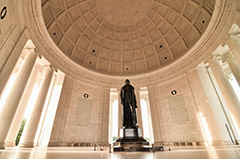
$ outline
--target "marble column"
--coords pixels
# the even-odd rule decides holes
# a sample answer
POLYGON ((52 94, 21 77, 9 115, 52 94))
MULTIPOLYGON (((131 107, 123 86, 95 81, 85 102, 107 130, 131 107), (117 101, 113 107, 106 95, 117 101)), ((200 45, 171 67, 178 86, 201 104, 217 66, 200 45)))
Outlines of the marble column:
POLYGON ((237 64, 234 58, 231 53, 232 52, 229 52, 225 53, 222 57, 222 62, 225 62, 225 60, 228 64, 235 78, 238 83, 239 87, 240 85, 240 68, 237 64))
POLYGON ((214 58, 208 60, 209 64, 210 67, 216 80, 222 94, 225 102, 230 112, 233 116, 237 125, 236 125, 239 129, 240 127, 240 103, 233 89, 224 72, 217 58, 216 57, 212 57, 214 58))
POLYGON ((240 66, 240 37, 239 39, 238 35, 230 35, 229 39, 228 39, 226 44, 227 44, 230 50, 233 54, 236 60, 238 65, 240 66))
POLYGON ((113 121, 112 123, 113 119, 113 104, 114 100, 110 100, 110 113, 109 117, 110 115, 109 126, 111 129, 109 129, 109 134, 110 138, 109 136, 109 142, 112 143, 112 127, 113 121))
POLYGON ((151 117, 153 132, 154 145, 156 146, 161 145, 162 140, 161 127, 160 129, 159 115, 161 114, 158 114, 158 107, 155 91, 155 86, 152 85, 147 87, 148 90, 149 100, 150 109, 151 117))
POLYGON ((122 127, 123 113, 123 107, 121 103, 120 94, 120 90, 118 90, 118 137, 120 137, 120 132, 121 134, 120 130, 122 127))
POLYGON ((102 94, 103 92, 102 98, 103 102, 102 107, 102 121, 103 119, 102 126, 102 130, 101 135, 102 133, 101 137, 102 135, 101 144, 103 146, 108 146, 109 144, 108 138, 109 136, 109 110, 110 102, 109 104, 110 100, 110 88, 104 88, 102 94))
POLYGON ((44 105, 48 92, 52 77, 54 69, 51 66, 47 68, 44 75, 44 78, 41 84, 38 96, 37 97, 36 102, 33 109, 30 119, 27 120, 26 123, 25 127, 23 131, 23 135, 20 140, 19 146, 22 147, 34 147, 34 141, 38 127, 41 116, 43 109, 44 105))
POLYGON ((136 95, 137 105, 138 107, 136 111, 137 111, 137 120, 138 126, 141 128, 142 132, 142 136, 144 133, 143 129, 142 114, 141 109, 140 94, 139 89, 136 89, 135 93, 136 95))
POLYGON ((70 77, 66 75, 65 76, 64 80, 60 97, 53 125, 51 135, 48 146, 59 146, 64 145, 63 138, 65 129, 67 124, 68 124, 67 121, 68 114, 70 110, 70 108, 69 110, 70 104, 65 104, 68 103, 70 101, 74 84, 74 80, 70 77))
POLYGON ((13 119, 19 103, 23 93, 28 80, 36 60, 37 56, 33 49, 26 49, 26 56, 24 60, 24 62, 19 71, 17 74, 17 76, 4 105, 3 104, 2 110, 0 113, 0 148, 4 148, 4 143, 11 125, 13 119))
POLYGON ((25 111, 27 107, 29 100, 30 97, 38 76, 39 72, 39 68, 36 67, 38 66, 35 66, 30 76, 27 84, 21 99, 14 117, 13 121, 9 130, 9 132, 5 141, 5 147, 14 147, 15 145, 15 140, 18 133, 19 129, 21 125, 22 120, 25 113, 25 111))

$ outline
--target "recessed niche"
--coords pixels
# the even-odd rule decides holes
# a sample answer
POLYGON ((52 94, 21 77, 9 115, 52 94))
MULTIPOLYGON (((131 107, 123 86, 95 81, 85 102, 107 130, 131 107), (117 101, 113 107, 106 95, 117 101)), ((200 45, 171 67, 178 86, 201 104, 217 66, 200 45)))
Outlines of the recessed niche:
POLYGON ((204 25, 205 21, 205 20, 203 20, 202 22, 204 25))
POLYGON ((167 59, 167 57, 163 58, 166 59, 167 59))
POLYGON ((164 46, 160 45, 160 49, 161 48, 164 46))
POLYGON ((92 64, 91 60, 89 63, 90 64, 92 64))
POLYGON ((126 68, 126 70, 129 70, 129 68, 126 68))
POLYGON ((92 50, 93 53, 95 53, 95 50, 92 50))
POLYGON ((53 34, 54 35, 56 35, 55 31, 53 34))

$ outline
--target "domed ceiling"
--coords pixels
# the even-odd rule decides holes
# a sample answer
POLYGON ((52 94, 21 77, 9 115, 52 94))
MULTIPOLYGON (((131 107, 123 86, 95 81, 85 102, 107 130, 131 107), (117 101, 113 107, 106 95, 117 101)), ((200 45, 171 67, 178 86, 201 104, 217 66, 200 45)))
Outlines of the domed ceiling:
POLYGON ((55 43, 66 56, 82 66, 91 70, 105 74, 116 75, 125 75, 142 74, 159 69, 175 61, 185 54, 200 38, 208 25, 212 15, 215 3, 215 0, 42 0, 42 9, 44 21, 47 29, 51 37, 55 43))

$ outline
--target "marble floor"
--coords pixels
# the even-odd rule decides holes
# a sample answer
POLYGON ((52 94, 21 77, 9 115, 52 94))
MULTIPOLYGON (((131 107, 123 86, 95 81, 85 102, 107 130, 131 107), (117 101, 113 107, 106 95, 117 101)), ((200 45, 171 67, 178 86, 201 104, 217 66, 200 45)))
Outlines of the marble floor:
POLYGON ((173 148, 172 151, 164 150, 166 151, 153 153, 151 152, 121 152, 109 153, 107 148, 102 151, 98 150, 93 152, 93 148, 74 148, 70 147, 52 148, 45 148, 41 147, 35 148, 12 148, 0 149, 0 159, 240 159, 240 146, 230 146, 228 147, 204 147, 196 149, 179 149, 173 148))

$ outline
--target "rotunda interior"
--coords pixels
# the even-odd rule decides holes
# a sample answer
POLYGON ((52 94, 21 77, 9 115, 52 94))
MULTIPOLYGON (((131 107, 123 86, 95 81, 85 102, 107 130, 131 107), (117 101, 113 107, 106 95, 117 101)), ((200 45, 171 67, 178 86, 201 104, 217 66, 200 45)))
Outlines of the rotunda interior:
POLYGON ((15 147, 21 148, 45 146, 52 147, 62 146, 71 147, 88 147, 99 146, 105 148, 113 145, 115 141, 121 134, 123 108, 120 101, 120 90, 125 80, 129 79, 134 87, 138 106, 137 111, 138 125, 142 130, 144 138, 153 146, 170 146, 174 148, 197 148, 203 146, 221 146, 238 145, 240 138, 240 6, 239 0, 126 0, 119 1, 115 0, 24 0, 20 1, 4 0, 0 2, 0 128, 0 149, 15 147), (16 140, 19 133, 19 128, 22 132, 17 143, 16 140), (24 118, 26 120, 25 127, 21 125, 24 118))

